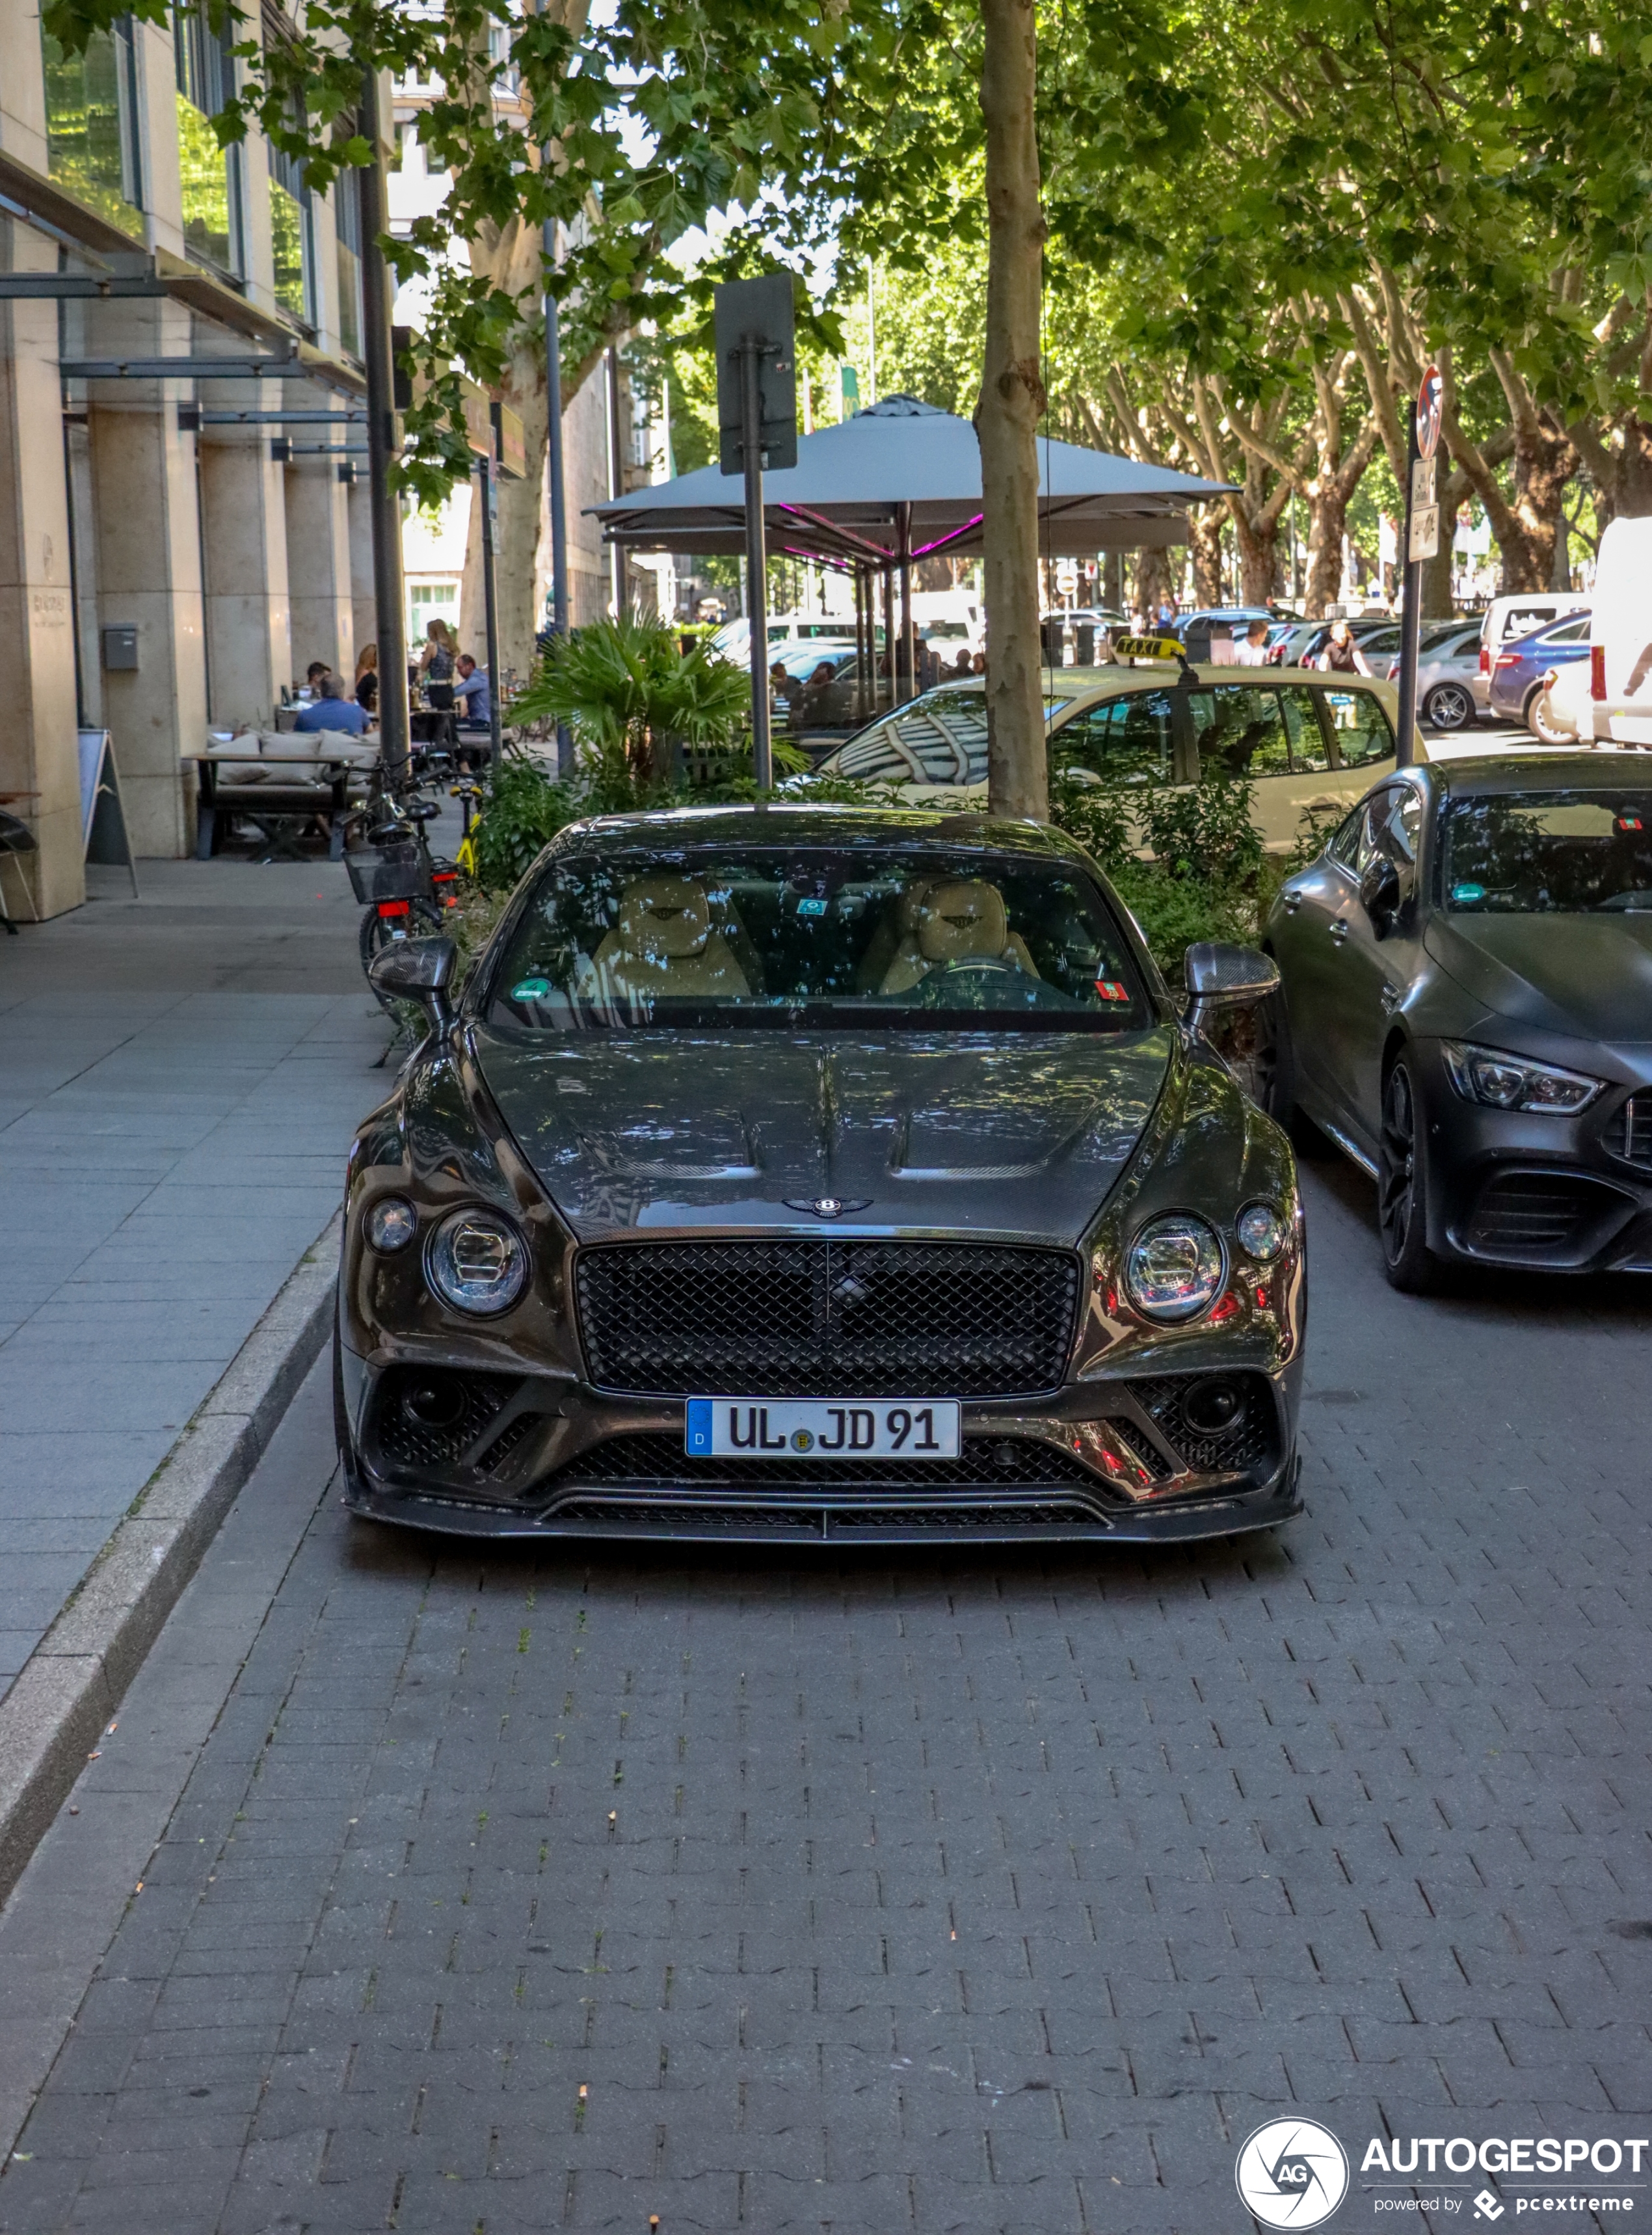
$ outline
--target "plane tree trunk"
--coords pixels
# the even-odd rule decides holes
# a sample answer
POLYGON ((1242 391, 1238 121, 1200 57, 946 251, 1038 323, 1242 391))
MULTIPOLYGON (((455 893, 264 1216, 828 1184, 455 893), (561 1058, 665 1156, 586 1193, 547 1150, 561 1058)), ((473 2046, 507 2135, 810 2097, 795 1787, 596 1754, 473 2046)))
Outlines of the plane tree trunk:
POLYGON ((1032 0, 982 0, 984 44, 980 96, 986 132, 986 193, 988 220, 987 299, 983 375, 974 421, 981 455, 990 812, 996 816, 1047 819, 1048 803, 1039 651, 1038 470, 1035 433, 1046 403, 1039 357, 1042 259, 1046 233, 1035 128, 1035 20, 1032 0))

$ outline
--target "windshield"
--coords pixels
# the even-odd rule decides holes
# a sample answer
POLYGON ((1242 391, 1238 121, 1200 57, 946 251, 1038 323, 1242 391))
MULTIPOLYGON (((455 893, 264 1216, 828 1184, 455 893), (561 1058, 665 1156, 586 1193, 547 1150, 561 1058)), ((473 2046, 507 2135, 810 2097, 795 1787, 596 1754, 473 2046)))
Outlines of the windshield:
POLYGON ((1652 910, 1652 793, 1551 790, 1455 800, 1449 804, 1444 824, 1443 878, 1448 907, 1454 912, 1516 914, 1652 910))
MULTIPOLYGON (((943 685, 911 702, 895 714, 876 718, 821 764, 821 772, 871 782, 913 783, 943 785, 984 784, 987 779, 987 705, 984 689, 943 685)), ((1082 686, 1075 685, 1071 690, 1046 689, 1044 700, 1046 718, 1070 703, 1082 686)))
POLYGON ((927 849, 650 849, 574 856, 554 864, 539 881, 495 979, 489 1022, 531 1032, 648 1026, 817 1026, 859 1029, 1128 1031, 1156 1022, 1156 1013, 1099 890, 1067 864, 927 849))

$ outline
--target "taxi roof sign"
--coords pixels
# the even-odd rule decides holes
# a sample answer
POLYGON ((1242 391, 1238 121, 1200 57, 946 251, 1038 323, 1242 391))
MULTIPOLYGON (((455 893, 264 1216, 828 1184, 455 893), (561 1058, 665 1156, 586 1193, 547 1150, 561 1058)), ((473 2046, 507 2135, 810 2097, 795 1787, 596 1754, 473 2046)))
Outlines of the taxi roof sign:
POLYGON ((1162 634, 1117 636, 1111 639, 1111 648, 1116 658, 1127 658, 1179 661, 1185 660, 1185 645, 1174 636, 1162 634))

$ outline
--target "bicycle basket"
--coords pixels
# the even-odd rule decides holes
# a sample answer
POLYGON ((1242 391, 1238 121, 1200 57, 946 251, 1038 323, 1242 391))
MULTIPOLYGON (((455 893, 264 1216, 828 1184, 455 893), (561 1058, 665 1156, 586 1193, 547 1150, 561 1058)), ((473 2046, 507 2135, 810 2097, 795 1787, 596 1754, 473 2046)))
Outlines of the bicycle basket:
POLYGON ((418 849, 407 847, 372 856, 346 855, 346 863, 357 900, 365 906, 386 901, 408 901, 431 897, 429 873, 418 849))

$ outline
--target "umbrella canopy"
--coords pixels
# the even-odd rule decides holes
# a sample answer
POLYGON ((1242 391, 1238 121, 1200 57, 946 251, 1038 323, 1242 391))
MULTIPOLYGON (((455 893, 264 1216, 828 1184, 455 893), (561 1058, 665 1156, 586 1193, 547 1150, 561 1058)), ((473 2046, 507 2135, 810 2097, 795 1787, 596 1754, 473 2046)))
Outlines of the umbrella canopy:
MULTIPOLYGON (((896 563, 941 552, 963 556, 981 548, 981 478, 978 439, 971 423, 909 397, 892 396, 848 420, 800 439, 796 467, 764 476, 764 513, 770 553, 860 565, 896 563)), ((1187 506, 1223 495, 1227 485, 1042 436, 1039 438, 1040 545, 1048 555, 1082 555, 1109 548, 1164 547, 1187 541, 1187 506)), ((744 550, 744 483, 711 466, 588 508, 601 520, 606 540, 638 548, 698 554, 744 550)))

